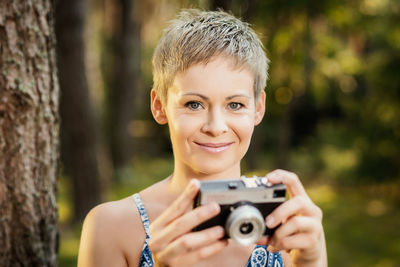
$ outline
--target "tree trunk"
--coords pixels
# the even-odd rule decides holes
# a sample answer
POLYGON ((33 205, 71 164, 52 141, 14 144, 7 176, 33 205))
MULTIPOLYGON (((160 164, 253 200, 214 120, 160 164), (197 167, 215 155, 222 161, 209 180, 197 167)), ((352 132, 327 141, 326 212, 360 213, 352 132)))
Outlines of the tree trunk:
MULTIPOLYGON (((262 145, 264 141, 264 135, 262 131, 263 129, 259 126, 254 129, 254 133, 253 134, 251 143, 248 151, 246 154, 245 161, 248 169, 250 170, 254 170, 260 167, 262 167, 257 165, 257 159, 260 155, 260 153, 262 149, 262 145)), ((246 7, 245 8, 242 15, 243 16, 243 20, 251 24, 251 20, 254 16, 257 10, 257 8, 255 0, 249 0, 245 2, 242 4, 246 7)))
POLYGON ((1 0, 0 5, 0 260, 1 266, 57 266, 57 243, 58 229, 57 224, 58 216, 56 200, 59 150, 59 128, 58 105, 59 88, 56 74, 55 51, 55 41, 53 29, 53 10, 52 1, 48 0, 39 1, 1 0))
POLYGON ((211 0, 211 9, 214 10, 221 9, 225 11, 229 11, 230 9, 232 0, 211 0))
POLYGON ((129 123, 133 120, 135 109, 135 97, 138 90, 140 73, 141 62, 140 49, 141 40, 140 36, 141 30, 141 24, 138 17, 132 17, 135 11, 138 16, 139 6, 139 2, 134 0, 120 0, 116 2, 118 15, 115 25, 112 39, 114 43, 112 54, 113 54, 113 70, 111 80, 110 84, 110 88, 107 88, 109 93, 109 111, 108 128, 110 131, 110 147, 114 168, 117 172, 122 169, 128 166, 130 160, 133 155, 133 138, 129 135, 128 128, 129 123))
POLYGON ((84 35, 84 31, 86 8, 86 1, 78 0, 61 0, 57 2, 56 11, 56 27, 59 77, 60 81, 61 95, 60 111, 61 113, 61 154, 65 173, 72 179, 74 214, 74 221, 82 220, 91 208, 100 202, 101 196, 101 192, 97 155, 97 145, 96 126, 94 113, 90 99, 85 67, 84 35))
POLYGON ((287 106, 279 126, 279 137, 277 145, 277 158, 276 167, 284 169, 288 167, 290 160, 290 153, 292 146, 293 138, 296 134, 293 127, 295 115, 300 112, 304 112, 304 108, 307 104, 306 102, 311 92, 311 75, 313 67, 311 55, 312 42, 311 38, 310 25, 311 13, 313 9, 309 2, 306 6, 306 26, 304 34, 304 57, 303 76, 305 87, 305 93, 299 96, 295 96, 287 106))
POLYGON ((292 116, 294 108, 297 102, 296 98, 290 102, 287 106, 280 121, 278 130, 279 132, 277 145, 276 162, 276 168, 285 169, 287 168, 290 156, 291 145, 292 137, 292 116))

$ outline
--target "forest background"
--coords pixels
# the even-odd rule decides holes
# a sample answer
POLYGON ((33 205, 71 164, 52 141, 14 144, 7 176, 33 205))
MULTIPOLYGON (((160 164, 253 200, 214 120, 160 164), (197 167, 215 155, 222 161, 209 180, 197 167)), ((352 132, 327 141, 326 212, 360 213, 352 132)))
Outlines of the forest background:
POLYGON ((400 2, 393 0, 312 1, 300 0, 241 1, 237 0, 172 0, 168 1, 146 0, 83 0, 77 1, 58 1, 56 8, 56 28, 59 76, 61 93, 61 137, 62 173, 59 183, 60 266, 75 266, 83 218, 90 208, 101 202, 120 199, 140 190, 170 174, 173 166, 172 155, 167 128, 153 122, 149 108, 149 93, 152 86, 151 57, 162 30, 181 8, 224 9, 250 23, 261 38, 271 62, 267 89, 267 112, 263 123, 257 127, 250 149, 243 163, 243 174, 264 174, 276 168, 284 168, 296 172, 302 180, 310 196, 324 210, 324 222, 330 266, 400 266, 400 119, 400 2))

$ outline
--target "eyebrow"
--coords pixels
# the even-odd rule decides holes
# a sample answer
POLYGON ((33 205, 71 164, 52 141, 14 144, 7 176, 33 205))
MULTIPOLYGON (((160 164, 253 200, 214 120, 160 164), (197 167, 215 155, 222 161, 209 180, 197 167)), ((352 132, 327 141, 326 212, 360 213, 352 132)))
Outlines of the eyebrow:
MULTIPOLYGON (((209 100, 209 98, 201 94, 196 93, 192 93, 191 92, 183 94, 183 96, 190 96, 188 95, 194 96, 192 95, 197 96, 203 98, 205 100, 209 100)), ((244 97, 250 99, 251 97, 247 95, 243 94, 237 94, 235 95, 234 95, 226 97, 226 100, 230 100, 237 97, 244 97)))
POLYGON ((201 94, 196 93, 192 93, 191 92, 183 94, 183 96, 191 96, 189 95, 193 96, 197 96, 203 98, 204 100, 208 100, 209 98, 201 94))
POLYGON ((233 95, 226 98, 228 100, 230 100, 237 97, 244 97, 250 99, 251 97, 247 95, 243 94, 235 94, 237 95, 233 95))

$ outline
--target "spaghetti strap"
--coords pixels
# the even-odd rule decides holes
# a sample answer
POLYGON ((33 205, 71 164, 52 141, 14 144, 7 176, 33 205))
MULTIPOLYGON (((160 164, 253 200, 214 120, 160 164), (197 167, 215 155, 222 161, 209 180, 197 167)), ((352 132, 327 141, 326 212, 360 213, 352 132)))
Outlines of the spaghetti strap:
POLYGON ((153 267, 154 265, 154 261, 150 250, 148 245, 150 238, 150 229, 149 231, 150 224, 147 213, 145 209, 139 194, 137 193, 133 195, 134 200, 140 215, 144 228, 146 236, 141 255, 138 267, 153 267))
POLYGON ((143 224, 146 235, 146 243, 150 238, 150 233, 149 229, 150 225, 147 213, 145 209, 139 194, 137 193, 133 195, 133 197, 134 199, 138 210, 143 224))

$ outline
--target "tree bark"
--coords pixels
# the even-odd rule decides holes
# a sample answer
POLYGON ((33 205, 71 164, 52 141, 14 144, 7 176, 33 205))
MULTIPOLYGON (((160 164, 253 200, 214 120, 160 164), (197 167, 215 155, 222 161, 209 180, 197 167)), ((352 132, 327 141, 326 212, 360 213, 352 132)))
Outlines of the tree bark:
POLYGON ((50 0, 37 1, 1 0, 0 5, 0 260, 1 266, 56 266, 58 237, 57 222, 58 216, 56 199, 59 150, 59 130, 58 103, 59 89, 56 73, 55 50, 55 39, 53 29, 53 6, 50 0))
POLYGON ((58 60, 58 64, 61 94, 60 112, 61 114, 61 155, 65 173, 72 179, 73 203, 74 210, 73 221, 78 221, 83 219, 91 208, 100 202, 101 198, 101 189, 99 175, 99 168, 97 158, 97 142, 95 118, 92 104, 90 100, 85 65, 84 31, 86 8, 86 1, 78 0, 58 0, 56 8, 56 27, 58 60))

